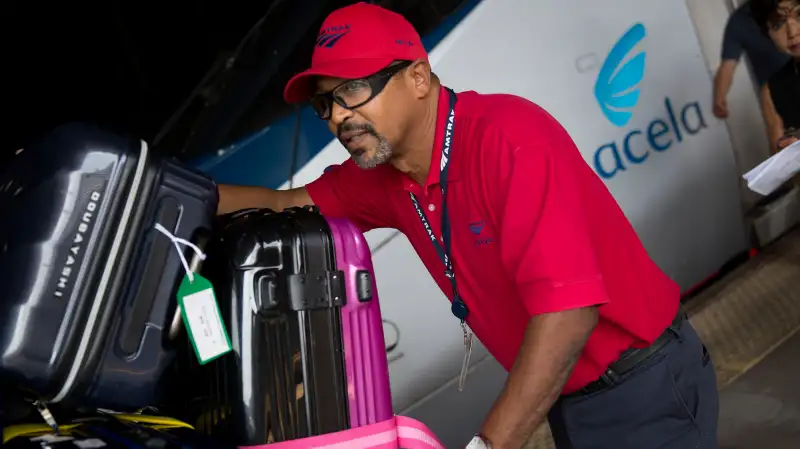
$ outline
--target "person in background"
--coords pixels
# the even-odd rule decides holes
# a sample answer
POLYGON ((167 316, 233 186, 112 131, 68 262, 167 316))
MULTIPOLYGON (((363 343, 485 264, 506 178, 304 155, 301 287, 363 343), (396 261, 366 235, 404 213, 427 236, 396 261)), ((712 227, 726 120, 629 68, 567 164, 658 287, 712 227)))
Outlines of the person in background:
POLYGON ((762 33, 752 15, 750 1, 738 7, 730 17, 725 28, 722 47, 721 62, 717 70, 714 81, 714 99, 713 112, 715 116, 721 119, 727 118, 729 114, 727 103, 727 96, 733 81, 734 74, 741 56, 744 52, 750 61, 758 86, 763 86, 774 73, 786 64, 789 57, 778 50, 770 39, 762 33))
POLYGON ((505 386, 467 447, 471 449, 521 449, 540 423, 548 419, 557 448, 642 449, 715 448, 719 400, 712 359, 680 306, 680 288, 652 260, 609 190, 586 162, 566 130, 542 108, 520 96, 450 90, 434 74, 418 32, 402 16, 371 4, 359 3, 334 11, 325 19, 315 45, 310 68, 292 78, 283 95, 288 103, 309 102, 352 157, 302 188, 278 191, 254 187, 220 185, 219 214, 253 206, 280 210, 291 206, 316 205, 324 215, 349 219, 364 232, 378 228, 395 228, 404 234, 450 302, 429 307, 449 307, 454 317, 440 325, 464 336, 464 356, 468 358, 473 332, 509 373, 505 386))
POLYGON ((762 103, 770 137, 774 148, 779 150, 800 139, 800 0, 753 0, 753 14, 759 26, 771 39, 779 50, 788 56, 789 60, 777 71, 769 79, 762 89, 762 103))

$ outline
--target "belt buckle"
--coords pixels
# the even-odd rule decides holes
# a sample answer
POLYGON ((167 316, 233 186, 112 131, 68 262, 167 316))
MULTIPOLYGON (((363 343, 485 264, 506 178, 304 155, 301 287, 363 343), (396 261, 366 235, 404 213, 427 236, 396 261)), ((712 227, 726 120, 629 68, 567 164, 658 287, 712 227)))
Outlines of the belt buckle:
POLYGON ((583 396, 599 392, 618 384, 620 380, 620 376, 615 372, 609 368, 596 380, 581 388, 571 395, 578 396, 583 396))

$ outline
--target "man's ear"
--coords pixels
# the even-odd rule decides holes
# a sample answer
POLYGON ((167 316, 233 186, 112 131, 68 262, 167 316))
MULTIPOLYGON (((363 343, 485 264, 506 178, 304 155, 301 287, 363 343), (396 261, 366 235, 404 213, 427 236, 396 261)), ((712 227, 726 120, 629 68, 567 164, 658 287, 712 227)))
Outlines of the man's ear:
POLYGON ((432 73, 430 65, 425 59, 418 59, 411 64, 407 69, 408 74, 411 78, 412 85, 418 99, 426 97, 432 88, 432 73))

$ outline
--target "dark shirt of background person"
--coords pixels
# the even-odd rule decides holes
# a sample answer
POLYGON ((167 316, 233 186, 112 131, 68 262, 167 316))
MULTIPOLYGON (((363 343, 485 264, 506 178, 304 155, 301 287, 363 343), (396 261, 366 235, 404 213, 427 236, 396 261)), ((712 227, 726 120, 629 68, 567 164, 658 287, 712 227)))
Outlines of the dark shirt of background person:
POLYGON ((721 56, 722 60, 715 77, 714 96, 714 114, 719 118, 726 118, 728 114, 726 99, 732 83, 734 72, 743 53, 747 55, 759 88, 764 85, 771 76, 788 62, 789 57, 777 49, 771 39, 764 34, 756 21, 751 14, 750 2, 746 2, 735 10, 726 24, 723 39, 721 56))
POLYGON ((765 35, 751 14, 750 2, 747 2, 738 8, 731 16, 726 26, 722 48, 722 60, 739 60, 743 52, 747 54, 753 69, 759 87, 765 84, 769 78, 789 61, 790 57, 778 49, 769 37, 765 35))
POLYGON ((778 49, 790 58, 780 70, 776 71, 762 89, 762 105, 771 139, 775 142, 774 147, 780 149, 797 140, 800 127, 800 0, 752 0, 753 17, 766 36, 770 38, 778 49))

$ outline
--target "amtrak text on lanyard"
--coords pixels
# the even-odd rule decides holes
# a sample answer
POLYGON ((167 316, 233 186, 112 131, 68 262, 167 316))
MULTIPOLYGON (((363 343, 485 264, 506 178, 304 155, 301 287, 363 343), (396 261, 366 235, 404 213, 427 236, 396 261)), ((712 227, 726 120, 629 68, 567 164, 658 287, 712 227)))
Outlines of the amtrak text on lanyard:
POLYGON ((451 306, 451 311, 460 321, 464 337, 465 354, 459 381, 459 391, 463 390, 467 370, 469 366, 473 336, 472 332, 467 329, 466 320, 469 314, 469 310, 458 292, 455 273, 451 258, 451 241, 449 217, 447 211, 447 185, 453 138, 454 134, 456 95, 452 90, 447 89, 449 96, 449 109, 442 133, 442 151, 440 167, 440 183, 442 194, 441 218, 442 228, 442 244, 436 239, 431 226, 418 200, 414 194, 410 193, 412 203, 425 229, 427 234, 445 267, 445 274, 451 284, 453 292, 453 300, 451 306))

